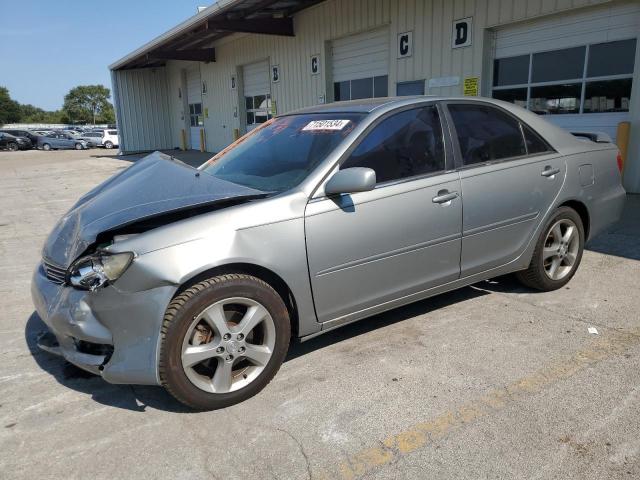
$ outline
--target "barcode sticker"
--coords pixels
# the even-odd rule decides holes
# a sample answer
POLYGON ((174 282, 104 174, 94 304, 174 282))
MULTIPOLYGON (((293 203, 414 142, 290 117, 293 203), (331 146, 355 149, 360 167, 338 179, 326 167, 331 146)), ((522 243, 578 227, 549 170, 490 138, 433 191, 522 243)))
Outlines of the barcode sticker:
POLYGON ((315 120, 307 124, 302 130, 305 131, 314 131, 321 130, 338 131, 343 129, 351 122, 348 120, 315 120))

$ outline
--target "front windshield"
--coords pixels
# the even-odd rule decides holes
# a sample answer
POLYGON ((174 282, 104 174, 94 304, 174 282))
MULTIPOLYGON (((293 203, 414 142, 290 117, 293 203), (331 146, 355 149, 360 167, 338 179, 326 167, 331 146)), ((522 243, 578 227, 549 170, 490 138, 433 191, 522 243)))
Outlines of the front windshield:
POLYGON ((281 192, 293 188, 304 180, 312 170, 320 164, 355 127, 365 115, 360 114, 323 113, 321 114, 304 114, 279 117, 270 121, 215 156, 201 167, 204 172, 221 179, 267 192, 281 192))

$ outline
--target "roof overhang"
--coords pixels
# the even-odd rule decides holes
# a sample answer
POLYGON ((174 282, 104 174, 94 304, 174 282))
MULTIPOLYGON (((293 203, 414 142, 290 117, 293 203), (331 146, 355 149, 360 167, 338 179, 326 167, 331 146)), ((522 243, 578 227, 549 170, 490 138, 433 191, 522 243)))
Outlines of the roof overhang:
POLYGON ((255 34, 294 36, 293 14, 318 3, 324 0, 218 0, 217 2, 163 34, 156 38, 109 66, 109 70, 117 70, 163 66, 167 60, 189 60, 205 62, 215 62, 215 50, 211 44, 224 37, 237 32, 255 34))

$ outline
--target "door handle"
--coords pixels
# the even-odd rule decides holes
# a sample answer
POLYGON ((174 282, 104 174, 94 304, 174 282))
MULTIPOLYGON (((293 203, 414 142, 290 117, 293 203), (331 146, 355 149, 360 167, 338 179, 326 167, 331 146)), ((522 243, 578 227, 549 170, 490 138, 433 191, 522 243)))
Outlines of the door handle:
POLYGON ((551 168, 550 166, 546 166, 544 170, 542 170, 541 175, 541 176, 546 177, 552 177, 557 174, 560 173, 560 169, 556 168, 551 168))
POLYGON ((458 197, 458 193, 456 192, 450 192, 447 190, 440 190, 436 196, 432 198, 432 202, 434 203, 441 204, 445 204, 452 201, 453 200, 458 197))

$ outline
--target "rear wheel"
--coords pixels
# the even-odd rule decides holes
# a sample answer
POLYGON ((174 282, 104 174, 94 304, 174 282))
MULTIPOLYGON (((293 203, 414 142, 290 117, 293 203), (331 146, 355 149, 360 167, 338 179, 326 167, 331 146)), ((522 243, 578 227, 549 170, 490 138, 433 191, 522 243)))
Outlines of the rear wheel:
POLYGON ((177 400, 198 411, 222 408, 242 401, 256 394, 264 388, 277 372, 287 353, 291 332, 288 311, 279 295, 265 282, 249 275, 231 274, 211 278, 195 285, 176 297, 167 308, 162 329, 159 371, 162 384, 177 400))
POLYGON ((106 141, 104 144, 105 148, 110 149, 111 149, 115 146, 114 145, 111 141, 106 141))
POLYGON ((561 207, 547 224, 538 241, 530 264, 528 269, 517 273, 517 278, 526 286, 543 291, 550 291, 560 288, 568 283, 575 273, 581 261, 584 247, 584 227, 580 217, 576 211, 568 207, 561 207))
POLYGON ((51 149, 51 148, 50 144, 46 143, 44 145, 43 143, 42 149, 46 151, 50 151, 51 149))

